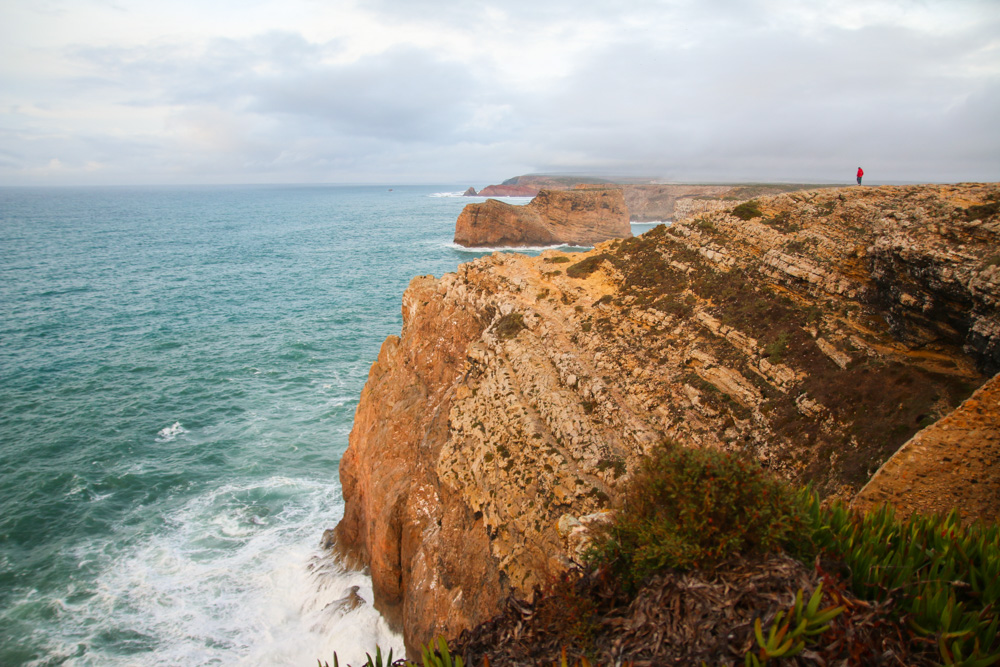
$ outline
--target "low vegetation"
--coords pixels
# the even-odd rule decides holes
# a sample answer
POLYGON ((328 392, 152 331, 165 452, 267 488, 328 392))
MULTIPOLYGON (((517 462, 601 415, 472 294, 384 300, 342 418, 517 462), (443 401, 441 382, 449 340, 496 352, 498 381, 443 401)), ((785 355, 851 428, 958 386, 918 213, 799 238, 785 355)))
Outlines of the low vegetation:
POLYGON ((523 315, 520 313, 513 312, 501 317, 497 322, 494 330, 497 336, 501 339, 509 339, 515 337, 522 329, 526 328, 523 319, 523 315))
POLYGON ((610 257, 605 253, 598 253, 600 254, 590 256, 572 265, 566 269, 566 274, 573 278, 585 278, 598 269, 601 263, 610 257))
MULTIPOLYGON (((1000 595, 1000 527, 961 522, 957 514, 899 519, 887 507, 859 515, 836 503, 825 507, 810 489, 796 490, 775 479, 753 463, 722 453, 667 444, 647 461, 617 505, 616 520, 595 543, 584 566, 556 576, 531 601, 511 600, 500 616, 453 641, 453 653, 442 639, 423 650, 424 667, 471 664, 628 664, 635 662, 690 664, 879 664, 988 666, 1000 662, 997 606, 1000 595)), ((368 667, 382 667, 378 651, 368 667)))
POLYGON ((733 208, 732 215, 744 221, 750 220, 756 218, 763 217, 763 214, 759 207, 759 203, 755 200, 749 200, 733 208))
POLYGON ((790 533, 802 530, 804 518, 790 489, 764 472, 759 466, 727 453, 669 445, 661 449, 648 460, 624 497, 614 526, 594 548, 591 559, 596 566, 607 568, 627 591, 634 592, 649 576, 666 568, 688 569, 712 567, 732 556, 772 551, 787 541, 790 533))

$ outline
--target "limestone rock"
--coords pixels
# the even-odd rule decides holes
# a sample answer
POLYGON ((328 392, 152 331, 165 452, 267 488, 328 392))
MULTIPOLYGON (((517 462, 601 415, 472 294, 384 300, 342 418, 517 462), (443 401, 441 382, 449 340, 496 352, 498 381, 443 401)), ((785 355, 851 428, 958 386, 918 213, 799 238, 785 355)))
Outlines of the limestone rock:
MULTIPOLYGON (((696 217, 634 237, 603 242, 584 255, 547 251, 537 258, 497 253, 462 265, 451 275, 415 278, 403 297, 403 331, 385 341, 359 400, 348 450, 339 465, 346 510, 334 533, 335 549, 350 563, 371 568, 375 606, 402 632, 412 653, 431 636, 451 636, 492 616, 510 592, 525 596, 576 552, 568 537, 581 534, 582 518, 606 511, 644 457, 663 440, 726 450, 754 459, 789 481, 813 481, 823 493, 856 492, 905 441, 941 418, 941 433, 952 433, 947 416, 1000 368, 1000 188, 996 183, 813 190, 760 198, 761 217, 745 221, 732 215, 732 206, 700 210, 696 217)), ((995 493, 983 469, 997 467, 991 448, 997 403, 987 395, 964 404, 986 414, 964 431, 960 461, 988 493, 995 493)), ((940 496, 933 501, 941 511, 957 500, 973 507, 971 495, 940 496)), ((901 476, 887 465, 881 474, 901 476)))
POLYGON ((1000 516, 1000 374, 983 386, 951 414, 921 431, 898 450, 877 472, 851 503, 856 509, 866 509, 885 502, 891 503, 902 518, 916 512, 927 514, 953 508, 959 510, 962 517, 993 522, 1000 516))
POLYGON ((483 203, 467 205, 456 222, 455 243, 469 247, 505 247, 568 244, 588 245, 614 238, 631 237, 628 213, 622 194, 617 189, 584 191, 558 191, 542 190, 527 206, 517 206, 490 199, 483 203))

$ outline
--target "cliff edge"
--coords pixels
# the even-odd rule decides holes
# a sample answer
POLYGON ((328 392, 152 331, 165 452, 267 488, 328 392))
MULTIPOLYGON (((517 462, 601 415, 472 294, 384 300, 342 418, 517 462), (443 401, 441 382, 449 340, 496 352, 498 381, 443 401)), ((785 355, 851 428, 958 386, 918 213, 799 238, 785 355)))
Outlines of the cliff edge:
POLYGON ((541 190, 526 206, 517 206, 491 199, 484 202, 467 205, 457 219, 454 242, 465 247, 511 247, 568 244, 586 246, 613 238, 631 237, 628 210, 621 192, 612 188, 582 191, 541 190))
POLYGON ((340 472, 347 509, 334 533, 336 550, 354 564, 370 566, 376 605, 403 633, 410 650, 437 634, 453 635, 490 617, 510 592, 525 595, 574 556, 557 525, 601 511, 626 483, 637 462, 661 439, 740 452, 792 481, 814 481, 825 494, 851 498, 905 441, 948 415, 1000 368, 1000 188, 996 183, 950 186, 858 187, 797 192, 704 210, 695 217, 633 238, 604 242, 585 255, 548 251, 539 257, 496 254, 462 265, 451 275, 415 278, 403 297, 403 332, 386 340, 368 376, 340 472))

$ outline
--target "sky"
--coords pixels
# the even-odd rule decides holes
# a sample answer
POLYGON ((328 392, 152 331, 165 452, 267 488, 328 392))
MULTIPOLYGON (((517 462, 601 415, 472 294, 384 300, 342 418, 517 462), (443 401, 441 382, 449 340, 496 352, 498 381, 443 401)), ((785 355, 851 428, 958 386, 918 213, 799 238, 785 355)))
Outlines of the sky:
POLYGON ((756 181, 851 182, 862 165, 868 182, 1000 181, 1000 0, 506 0, 0 0, 0 185, 252 183, 451 183, 480 187, 524 173, 561 173, 684 182, 756 181))

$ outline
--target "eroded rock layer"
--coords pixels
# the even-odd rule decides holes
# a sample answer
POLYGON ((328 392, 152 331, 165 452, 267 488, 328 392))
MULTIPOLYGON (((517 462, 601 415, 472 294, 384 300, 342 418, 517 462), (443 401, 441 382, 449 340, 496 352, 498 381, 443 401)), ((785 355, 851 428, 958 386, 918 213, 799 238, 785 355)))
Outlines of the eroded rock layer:
POLYGON ((635 238, 605 242, 587 254, 544 253, 541 257, 495 254, 461 266, 454 275, 415 278, 404 296, 402 336, 387 338, 362 393, 347 453, 340 466, 347 511, 335 532, 338 551, 371 567, 377 607, 402 630, 410 648, 440 633, 450 636, 489 617, 509 592, 527 594, 573 555, 558 529, 608 506, 644 454, 664 439, 740 452, 793 481, 813 480, 824 493, 851 497, 904 441, 948 414, 1000 367, 1000 227, 997 184, 813 190, 760 199, 757 206, 719 208, 635 238))
POLYGON ((628 210, 621 192, 614 189, 597 189, 585 191, 565 191, 543 190, 526 206, 517 206, 491 199, 485 202, 467 205, 456 222, 455 243, 468 247, 511 247, 568 244, 586 246, 613 238, 631 237, 628 210))

